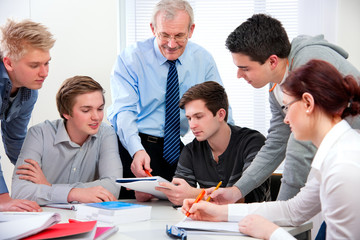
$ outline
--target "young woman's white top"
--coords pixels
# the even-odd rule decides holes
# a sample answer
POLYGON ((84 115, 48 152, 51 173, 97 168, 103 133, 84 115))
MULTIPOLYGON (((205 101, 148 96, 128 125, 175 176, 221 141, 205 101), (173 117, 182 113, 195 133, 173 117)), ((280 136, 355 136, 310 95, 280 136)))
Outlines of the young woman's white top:
MULTIPOLYGON (((231 221, 239 220, 249 214, 259 214, 281 226, 296 226, 302 224, 321 211, 327 226, 326 239, 360 239, 360 206, 359 202, 360 196, 360 132, 351 128, 344 119, 331 129, 325 137, 319 147, 312 164, 312 168, 308 177, 307 183, 295 197, 287 201, 268 202, 248 204, 230 204, 228 211, 229 213, 228 220, 231 221)), ((271 239, 277 239, 276 236, 286 230, 280 229, 272 234, 271 239)))

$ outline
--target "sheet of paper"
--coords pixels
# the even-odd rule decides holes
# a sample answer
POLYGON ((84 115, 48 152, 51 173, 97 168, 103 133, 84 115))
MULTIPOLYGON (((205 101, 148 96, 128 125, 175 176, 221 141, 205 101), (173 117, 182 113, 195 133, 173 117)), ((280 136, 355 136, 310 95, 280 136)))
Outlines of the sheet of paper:
POLYGON ((238 222, 219 222, 199 221, 191 220, 190 218, 186 218, 186 220, 182 221, 175 225, 177 227, 186 229, 189 233, 198 233, 202 232, 203 235, 205 230, 207 232, 210 234, 218 234, 245 235, 241 233, 240 234, 238 227, 238 222))
POLYGON ((166 195, 159 191, 155 190, 155 187, 163 187, 159 185, 159 182, 165 182, 170 183, 169 181, 159 176, 153 176, 155 177, 134 178, 120 178, 116 179, 116 182, 122 186, 126 188, 132 189, 138 191, 147 193, 151 194, 160 199, 167 199, 166 195))

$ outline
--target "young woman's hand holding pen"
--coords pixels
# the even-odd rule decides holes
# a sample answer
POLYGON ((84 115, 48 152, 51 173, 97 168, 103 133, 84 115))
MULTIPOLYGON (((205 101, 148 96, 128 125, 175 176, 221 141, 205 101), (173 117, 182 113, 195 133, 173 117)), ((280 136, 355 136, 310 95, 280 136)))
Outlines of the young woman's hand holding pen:
POLYGON ((194 220, 213 221, 228 221, 228 206, 226 205, 218 205, 210 203, 206 201, 201 201, 197 203, 194 203, 196 199, 185 199, 183 203, 182 211, 185 215, 188 211, 189 213, 189 217, 194 220))

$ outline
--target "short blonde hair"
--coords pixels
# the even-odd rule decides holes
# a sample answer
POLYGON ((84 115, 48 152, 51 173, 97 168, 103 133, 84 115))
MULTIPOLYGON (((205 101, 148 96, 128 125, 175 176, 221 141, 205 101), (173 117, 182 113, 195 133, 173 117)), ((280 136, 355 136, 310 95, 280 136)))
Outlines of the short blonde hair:
POLYGON ((1 31, 2 35, 0 43, 0 51, 1 59, 8 57, 15 61, 19 60, 21 58, 25 55, 27 51, 30 47, 41 50, 45 51, 49 51, 53 47, 55 40, 52 35, 44 25, 32 21, 27 19, 19 22, 15 22, 14 20, 8 19, 5 25, 1 27, 1 31))
POLYGON ((77 96, 84 94, 98 91, 102 93, 103 99, 105 105, 104 91, 101 85, 90 77, 86 76, 75 76, 65 80, 58 91, 56 95, 56 100, 57 108, 61 117, 66 121, 65 117, 62 115, 67 114, 72 116, 72 109, 75 104, 75 100, 77 96))

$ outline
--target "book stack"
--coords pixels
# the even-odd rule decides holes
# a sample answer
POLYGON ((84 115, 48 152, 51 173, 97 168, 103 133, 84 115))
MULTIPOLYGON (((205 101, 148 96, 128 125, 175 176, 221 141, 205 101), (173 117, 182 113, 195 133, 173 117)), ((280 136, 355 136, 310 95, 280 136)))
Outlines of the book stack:
POLYGON ((106 225, 116 225, 116 224, 133 222, 149 220, 151 217, 151 206, 130 203, 115 201, 109 202, 94 203, 84 204, 80 204, 77 208, 76 214, 76 218, 80 220, 97 220, 99 224, 106 225))

